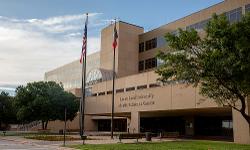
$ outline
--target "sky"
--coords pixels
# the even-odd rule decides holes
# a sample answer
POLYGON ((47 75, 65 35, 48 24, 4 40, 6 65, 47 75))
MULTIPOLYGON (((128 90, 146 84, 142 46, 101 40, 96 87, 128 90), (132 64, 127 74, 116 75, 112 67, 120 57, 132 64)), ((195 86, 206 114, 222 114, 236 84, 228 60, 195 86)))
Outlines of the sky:
POLYGON ((89 12, 88 41, 88 54, 95 52, 100 50, 100 32, 102 28, 109 25, 114 18, 144 27, 145 32, 158 27, 215 4, 223 0, 143 0, 64 0, 0 0, 0 89, 9 88, 35 81, 43 80, 44 73, 55 68, 73 61, 79 59, 82 43, 82 37, 85 18, 84 13, 89 12))

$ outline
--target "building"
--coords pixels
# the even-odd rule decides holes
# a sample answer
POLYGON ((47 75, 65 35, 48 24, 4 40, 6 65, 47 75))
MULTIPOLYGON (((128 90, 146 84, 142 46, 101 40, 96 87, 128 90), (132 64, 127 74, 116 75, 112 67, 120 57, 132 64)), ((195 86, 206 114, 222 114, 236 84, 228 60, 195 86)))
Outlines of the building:
MULTIPOLYGON (((240 20, 241 16, 250 10, 250 0, 226 0, 222 2, 167 24, 148 32, 144 32, 143 28, 139 26, 120 21, 116 24, 119 36, 118 41, 118 46, 116 50, 116 61, 115 100, 115 131, 131 132, 135 133, 140 132, 174 132, 184 136, 221 137, 232 139, 238 143, 250 143, 250 129, 248 124, 239 113, 228 107, 220 107, 212 100, 206 99, 199 94, 199 89, 181 84, 173 84, 163 85, 157 81, 158 75, 153 71, 161 62, 154 57, 158 51, 168 51, 167 44, 164 39, 164 35, 169 32, 176 34, 178 28, 186 29, 195 28, 202 36, 204 27, 211 17, 213 13, 221 14, 225 13, 230 22, 234 22, 240 20)), ((99 67, 90 70, 87 77, 88 89, 89 94, 86 98, 85 111, 85 131, 110 131, 110 123, 112 92, 112 82, 111 78, 113 55, 112 40, 113 42, 113 25, 110 25, 101 31, 101 40, 100 63, 99 67)), ((50 123, 49 128, 55 129, 60 127, 50 123)), ((46 80, 51 80, 47 74, 46 80)), ((66 65, 60 69, 66 69, 66 65)), ((66 78, 65 82, 71 79, 66 78)), ((56 76, 61 74, 56 72, 56 76)))
MULTIPOLYGON (((79 61, 80 60, 77 60, 72 62, 57 68, 52 70, 45 73, 44 78, 45 81, 54 81, 58 83, 62 83, 65 90, 73 90, 71 89, 81 88, 81 75, 82 67, 79 61)), ((100 66, 100 55, 99 51, 88 56, 88 58, 86 64, 87 64, 86 71, 88 72, 93 69, 95 68, 99 68, 100 66)))

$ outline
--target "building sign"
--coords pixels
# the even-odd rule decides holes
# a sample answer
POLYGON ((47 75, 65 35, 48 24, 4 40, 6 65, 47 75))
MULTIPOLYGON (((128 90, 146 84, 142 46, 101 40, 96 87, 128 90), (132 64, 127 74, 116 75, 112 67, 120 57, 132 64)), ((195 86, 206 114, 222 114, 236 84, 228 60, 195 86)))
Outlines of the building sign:
POLYGON ((122 108, 133 107, 146 106, 150 105, 154 105, 155 103, 154 98, 154 94, 150 93, 146 93, 148 94, 136 94, 127 96, 123 96, 119 98, 119 102, 118 107, 122 108))

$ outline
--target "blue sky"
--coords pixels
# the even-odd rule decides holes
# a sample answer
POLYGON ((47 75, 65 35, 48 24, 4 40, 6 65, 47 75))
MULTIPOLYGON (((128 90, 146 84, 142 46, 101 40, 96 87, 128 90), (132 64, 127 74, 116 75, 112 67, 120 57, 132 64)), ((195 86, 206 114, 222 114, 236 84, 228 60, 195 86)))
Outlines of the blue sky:
POLYGON ((132 23, 145 27, 145 29, 151 29, 190 14, 190 13, 195 12, 212 5, 220 2, 223 0, 144 0, 146 1, 138 0, 75 0, 2 0, 0 7, 0 15, 8 17, 12 17, 26 19, 34 18, 45 19, 54 16, 59 16, 86 13, 84 12, 102 13, 103 18, 109 19, 117 17, 124 21, 132 23))
POLYGON ((5 69, 0 69, 0 85, 15 85, 24 84, 32 81, 43 80, 44 72, 70 62, 79 58, 81 46, 83 25, 84 21, 84 13, 89 12, 90 16, 88 48, 88 52, 92 53, 100 50, 100 30, 110 24, 111 19, 115 18, 144 27, 145 31, 150 30, 205 8, 222 1, 223 0, 143 0, 81 0, 0 0, 0 67, 5 69))

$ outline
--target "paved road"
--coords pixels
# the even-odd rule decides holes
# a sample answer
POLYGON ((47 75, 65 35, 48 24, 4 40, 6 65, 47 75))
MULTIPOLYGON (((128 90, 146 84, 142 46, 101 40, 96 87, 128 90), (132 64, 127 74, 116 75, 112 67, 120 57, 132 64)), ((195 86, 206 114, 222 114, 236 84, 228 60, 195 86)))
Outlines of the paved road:
POLYGON ((49 144, 51 145, 39 144, 35 143, 29 140, 25 140, 17 138, 1 138, 0 136, 0 150, 61 150, 65 149, 65 150, 68 148, 63 148, 58 145, 60 144, 49 144))

